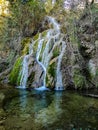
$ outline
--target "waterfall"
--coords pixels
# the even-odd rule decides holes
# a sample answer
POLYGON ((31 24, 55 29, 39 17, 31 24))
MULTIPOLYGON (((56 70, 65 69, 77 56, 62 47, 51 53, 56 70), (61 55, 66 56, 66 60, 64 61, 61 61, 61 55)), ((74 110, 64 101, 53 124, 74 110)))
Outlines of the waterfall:
POLYGON ((26 88, 26 85, 28 77, 28 61, 29 55, 28 55, 24 56, 24 58, 22 64, 21 78, 20 82, 20 86, 18 87, 22 88, 26 88))
MULTIPOLYGON (((53 29, 49 29, 45 38, 44 39, 45 40, 47 41, 45 48, 42 55, 42 61, 38 63, 42 65, 40 66, 43 66, 44 74, 45 72, 44 81, 44 86, 47 86, 45 85, 46 83, 46 77, 47 69, 49 65, 49 62, 53 55, 53 51, 55 47, 61 44, 62 44, 62 46, 60 54, 58 57, 57 69, 56 74, 56 85, 55 90, 64 90, 63 84, 62 81, 61 65, 62 58, 66 47, 66 44, 63 40, 63 36, 61 36, 60 27, 60 26, 55 19, 49 16, 47 16, 47 17, 49 24, 51 24, 53 27, 53 29), (50 48, 51 44, 52 46, 51 51, 50 48)), ((41 40, 39 40, 38 48, 37 52, 39 52, 38 54, 40 55, 40 53, 42 47, 42 43, 43 39, 42 38, 41 40)))
POLYGON ((32 47, 33 49, 33 44, 30 44, 29 47, 29 54, 25 55, 23 59, 22 65, 22 69, 20 73, 21 78, 20 81, 20 86, 17 88, 26 88, 26 86, 28 78, 28 68, 29 70, 28 63, 29 57, 32 55, 33 51, 32 47))
POLYGON ((53 6, 56 2, 56 0, 52 0, 52 4, 53 6))
POLYGON ((53 29, 54 27, 53 31, 55 35, 53 37, 55 41, 55 45, 57 45, 58 42, 58 44, 62 43, 61 53, 60 54, 58 58, 57 68, 56 73, 56 83, 55 90, 64 90, 63 84, 62 81, 61 65, 62 59, 66 48, 66 44, 64 40, 63 42, 63 37, 61 37, 61 41, 59 38, 60 32, 61 34, 60 30, 60 26, 54 18, 50 17, 47 18, 49 18, 49 22, 53 24, 53 29))
POLYGON ((42 44, 43 46, 44 39, 40 39, 39 42, 36 56, 36 59, 39 65, 43 68, 44 74, 43 86, 39 89, 41 90, 41 88, 44 89, 46 88, 46 84, 45 80, 46 78, 46 69, 42 62, 39 61, 39 57, 42 49, 42 44))
POLYGON ((59 45, 61 46, 60 53, 58 57, 57 64, 56 75, 56 79, 55 90, 64 90, 62 81, 61 64, 62 59, 66 46, 65 40, 64 42, 63 40, 64 36, 65 35, 61 34, 60 29, 60 25, 55 19, 55 18, 48 16, 47 15, 46 19, 50 26, 51 24, 52 28, 48 30, 45 36, 42 36, 40 33, 38 38, 37 40, 32 42, 32 44, 30 44, 29 50, 29 54, 25 56, 24 55, 23 63, 22 67, 21 74, 20 86, 24 88, 26 87, 26 85, 28 78, 28 61, 29 57, 33 54, 33 46, 38 43, 36 53, 35 51, 36 55, 36 60, 39 65, 40 66, 41 66, 44 72, 44 77, 42 86, 38 87, 40 88, 34 88, 37 90, 44 90, 48 89, 46 87, 46 79, 47 69, 49 65, 49 63, 53 55, 53 50, 54 52, 55 47, 59 47, 59 45), (44 50, 43 48, 44 46, 44 50))
POLYGON ((62 47, 61 52, 58 58, 57 68, 56 75, 56 85, 55 90, 64 90, 63 83, 62 84, 62 79, 61 66, 62 58, 64 54, 66 48, 66 44, 63 40, 62 45, 62 47))

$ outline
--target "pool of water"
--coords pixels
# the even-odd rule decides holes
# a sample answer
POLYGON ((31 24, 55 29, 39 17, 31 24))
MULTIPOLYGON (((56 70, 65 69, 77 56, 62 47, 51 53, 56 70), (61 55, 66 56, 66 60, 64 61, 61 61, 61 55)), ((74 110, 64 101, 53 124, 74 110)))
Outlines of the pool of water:
POLYGON ((85 97, 81 94, 76 92, 69 91, 63 92, 57 92, 49 91, 45 92, 31 91, 23 90, 19 90, 19 92, 20 96, 18 96, 7 102, 4 108, 7 114, 7 117, 5 121, 4 126, 5 130, 98 130, 98 99, 91 98, 87 97, 85 97))

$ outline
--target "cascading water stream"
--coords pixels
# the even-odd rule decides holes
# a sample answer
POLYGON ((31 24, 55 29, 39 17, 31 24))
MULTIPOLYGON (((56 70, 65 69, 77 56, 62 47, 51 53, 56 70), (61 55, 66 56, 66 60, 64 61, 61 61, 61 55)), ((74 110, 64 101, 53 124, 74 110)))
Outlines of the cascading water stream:
POLYGON ((66 44, 63 40, 62 45, 62 47, 61 52, 58 58, 57 68, 56 75, 56 85, 55 90, 64 90, 63 83, 62 84, 62 79, 61 66, 62 58, 64 54, 66 48, 66 44))
POLYGON ((53 6, 56 2, 56 0, 52 0, 52 4, 53 6))
POLYGON ((41 88, 36 88, 36 90, 43 90, 44 89, 45 91, 46 87, 46 80, 45 82, 46 76, 46 69, 42 62, 39 61, 40 54, 42 49, 42 44, 43 46, 44 39, 40 39, 39 42, 36 55, 36 59, 39 65, 43 68, 44 74, 43 86, 39 87, 41 88))
POLYGON ((22 65, 21 78, 20 82, 20 86, 18 87, 22 88, 26 88, 26 85, 28 77, 28 59, 29 55, 28 55, 24 56, 24 57, 22 65))
POLYGON ((19 88, 26 88, 26 86, 28 78, 28 68, 29 70, 28 66, 28 62, 29 58, 32 54, 33 52, 32 48, 32 44, 30 44, 29 47, 29 54, 28 54, 25 56, 24 56, 22 64, 22 69, 20 73, 21 77, 20 81, 20 85, 19 88))

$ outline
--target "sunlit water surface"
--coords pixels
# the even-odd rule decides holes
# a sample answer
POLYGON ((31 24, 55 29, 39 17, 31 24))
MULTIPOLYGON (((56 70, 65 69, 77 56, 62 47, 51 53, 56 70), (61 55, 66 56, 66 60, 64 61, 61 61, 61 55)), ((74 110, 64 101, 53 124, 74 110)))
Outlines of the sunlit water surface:
POLYGON ((6 103, 5 108, 5 109, 7 113, 7 118, 5 121, 5 129, 8 130, 98 130, 98 99, 91 98, 82 96, 82 94, 79 94, 75 92, 51 92, 53 91, 43 92, 22 90, 19 90, 19 92, 20 96, 17 97, 6 103))

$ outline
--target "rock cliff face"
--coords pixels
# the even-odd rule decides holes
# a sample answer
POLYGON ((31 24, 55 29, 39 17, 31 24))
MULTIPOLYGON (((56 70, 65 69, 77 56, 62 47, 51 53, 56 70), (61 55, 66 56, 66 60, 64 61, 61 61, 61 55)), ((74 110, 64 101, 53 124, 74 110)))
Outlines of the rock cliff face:
POLYGON ((69 86, 69 89, 71 86, 77 89, 86 88, 94 88, 98 86, 98 66, 97 56, 98 56, 98 36, 98 21, 97 23, 98 18, 95 14, 97 13, 93 12, 93 14, 90 14, 90 12, 85 12, 76 24, 77 30, 77 36, 78 42, 75 47, 74 47, 73 43, 68 43, 67 51, 66 51, 64 59, 62 61, 62 67, 63 77, 63 81, 65 85, 69 86))

